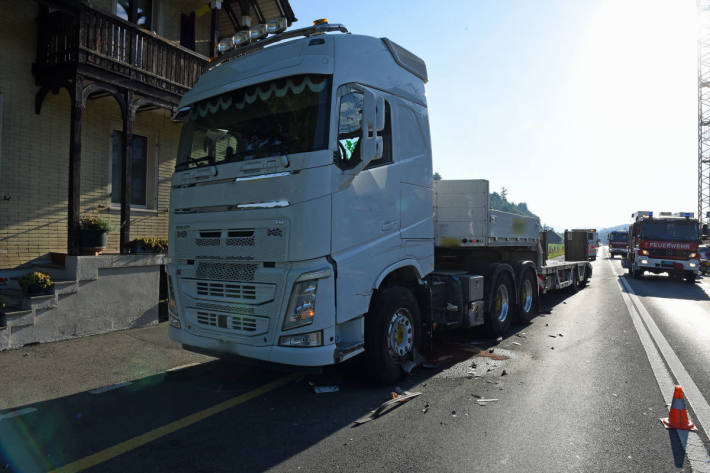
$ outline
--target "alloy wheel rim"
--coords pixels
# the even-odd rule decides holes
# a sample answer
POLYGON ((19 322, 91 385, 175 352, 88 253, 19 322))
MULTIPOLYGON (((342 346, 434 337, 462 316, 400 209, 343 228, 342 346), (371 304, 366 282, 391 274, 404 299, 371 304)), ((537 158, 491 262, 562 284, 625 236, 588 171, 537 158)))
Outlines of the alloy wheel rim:
POLYGON ((412 321, 410 312, 404 308, 399 308, 391 317, 388 325, 387 336, 389 353, 394 358, 402 358, 412 351, 414 338, 412 321))
POLYGON ((496 292, 496 309, 497 317, 500 322, 504 322, 508 316, 509 302, 509 296, 507 287, 504 285, 500 285, 496 292))

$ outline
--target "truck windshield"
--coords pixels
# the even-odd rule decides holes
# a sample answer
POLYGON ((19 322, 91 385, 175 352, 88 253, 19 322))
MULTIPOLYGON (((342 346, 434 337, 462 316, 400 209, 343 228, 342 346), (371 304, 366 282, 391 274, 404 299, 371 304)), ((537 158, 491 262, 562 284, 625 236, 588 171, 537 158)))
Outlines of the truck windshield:
POLYGON ((206 100, 194 105, 183 125, 177 158, 176 171, 208 165, 252 160, 270 156, 328 149, 331 80, 329 76, 319 75, 298 75, 262 83, 206 100))
POLYGON ((648 240, 683 241, 697 241, 699 238, 699 231, 698 224, 693 221, 654 221, 652 222, 644 222, 641 226, 641 238, 648 240))
POLYGON ((618 242, 626 242, 628 237, 629 236, 625 233, 611 233, 610 236, 611 241, 618 242))

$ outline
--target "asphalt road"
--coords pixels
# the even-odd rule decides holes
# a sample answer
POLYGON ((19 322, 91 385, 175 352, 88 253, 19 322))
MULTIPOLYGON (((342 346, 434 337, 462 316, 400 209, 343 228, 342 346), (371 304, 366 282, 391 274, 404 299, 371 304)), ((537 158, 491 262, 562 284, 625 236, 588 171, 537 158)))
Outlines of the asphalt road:
POLYGON ((566 472, 573 471, 625 472, 710 471, 704 405, 710 389, 710 285, 705 279, 691 286, 659 277, 638 281, 625 277, 618 260, 611 261, 602 247, 590 286, 576 293, 563 292, 545 297, 541 314, 526 326, 515 326, 501 343, 470 344, 481 340, 479 332, 464 333, 437 340, 429 360, 442 359, 434 368, 419 367, 397 387, 422 395, 358 427, 353 422, 389 399, 395 387, 366 384, 357 366, 342 366, 320 374, 284 372, 248 367, 183 352, 166 338, 165 326, 32 347, 0 355, 0 471, 90 471, 101 472, 404 471, 566 472), (664 429, 658 418, 666 416, 673 383, 690 379, 697 389, 691 394, 685 385, 691 416, 701 431, 688 437, 664 429), (310 384, 339 386, 338 392, 316 394, 310 384), (498 399, 480 406, 479 399, 498 399))

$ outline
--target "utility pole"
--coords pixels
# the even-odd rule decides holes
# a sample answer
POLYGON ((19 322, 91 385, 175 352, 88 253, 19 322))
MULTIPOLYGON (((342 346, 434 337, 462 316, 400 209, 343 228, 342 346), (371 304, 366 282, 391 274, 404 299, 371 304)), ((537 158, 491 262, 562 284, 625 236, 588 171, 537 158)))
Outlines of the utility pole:
POLYGON ((697 0, 698 16, 698 45, 697 49, 698 59, 698 182, 698 217, 701 222, 708 223, 708 212, 710 212, 710 0, 697 0))

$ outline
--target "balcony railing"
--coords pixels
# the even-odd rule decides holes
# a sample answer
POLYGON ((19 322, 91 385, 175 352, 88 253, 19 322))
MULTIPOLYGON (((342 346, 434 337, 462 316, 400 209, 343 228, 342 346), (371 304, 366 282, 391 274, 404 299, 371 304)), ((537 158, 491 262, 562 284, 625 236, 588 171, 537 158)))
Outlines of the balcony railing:
POLYGON ((181 96, 194 85, 198 78, 209 66, 208 58, 158 36, 120 18, 97 11, 81 3, 74 12, 56 11, 40 17, 38 27, 38 39, 36 72, 40 74, 55 74, 59 71, 80 66, 89 66, 119 79, 130 79, 171 94, 181 96))

